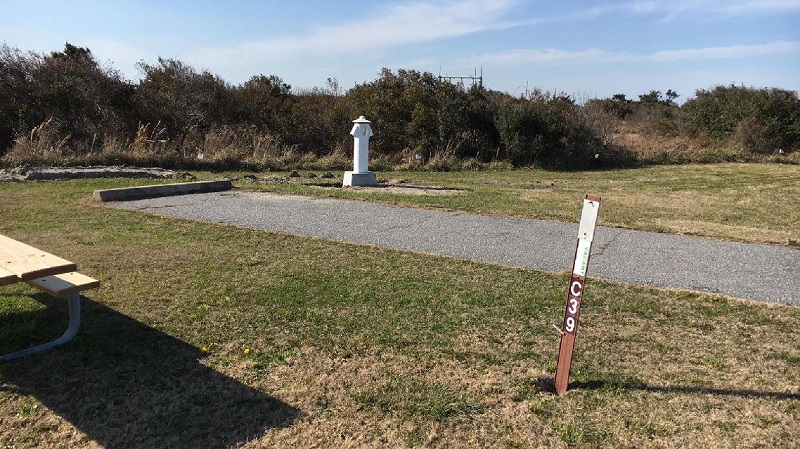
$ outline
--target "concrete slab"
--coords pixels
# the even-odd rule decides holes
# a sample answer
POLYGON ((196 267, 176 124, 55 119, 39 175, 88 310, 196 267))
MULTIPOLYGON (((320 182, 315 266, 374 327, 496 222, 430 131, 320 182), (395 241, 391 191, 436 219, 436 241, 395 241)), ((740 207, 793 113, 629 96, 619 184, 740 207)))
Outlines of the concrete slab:
POLYGON ((343 182, 343 187, 352 186, 366 186, 373 187, 378 185, 375 173, 373 172, 367 172, 359 173, 351 171, 346 171, 344 175, 343 182))

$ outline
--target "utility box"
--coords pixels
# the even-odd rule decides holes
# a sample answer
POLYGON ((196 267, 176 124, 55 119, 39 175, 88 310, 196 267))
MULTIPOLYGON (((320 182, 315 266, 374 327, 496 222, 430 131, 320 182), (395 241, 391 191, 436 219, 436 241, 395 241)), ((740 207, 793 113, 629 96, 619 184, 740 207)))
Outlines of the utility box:
POLYGON ((371 122, 362 115, 357 119, 353 121, 354 125, 350 133, 354 138, 354 162, 353 171, 347 171, 344 173, 343 186, 378 186, 376 175, 368 170, 369 138, 374 136, 370 126, 371 122))

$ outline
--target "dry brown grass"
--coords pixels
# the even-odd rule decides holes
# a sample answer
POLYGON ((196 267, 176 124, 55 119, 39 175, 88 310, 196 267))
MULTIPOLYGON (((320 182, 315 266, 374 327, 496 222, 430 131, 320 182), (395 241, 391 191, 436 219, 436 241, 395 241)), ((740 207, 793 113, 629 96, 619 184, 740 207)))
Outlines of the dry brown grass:
MULTIPOLYGON (((659 121, 647 121, 643 123, 632 123, 616 121, 607 141, 612 148, 619 148, 631 153, 637 162, 644 165, 655 164, 715 163, 724 162, 771 162, 800 165, 800 151, 790 151, 786 154, 778 154, 778 146, 762 144, 754 146, 738 135, 734 135, 727 141, 719 141, 705 135, 696 135, 684 132, 672 132, 658 128, 659 121), (756 147, 761 149, 757 151, 752 149, 756 147)), ((669 127, 680 127, 679 121, 666 121, 669 127)))
POLYGON ((13 148, 4 158, 15 163, 20 163, 28 160, 30 164, 45 163, 52 164, 52 161, 63 162, 70 157, 69 145, 70 137, 61 137, 52 119, 49 119, 31 130, 29 134, 20 136, 16 139, 13 148))
POLYGON ((754 156, 747 151, 740 149, 732 148, 728 145, 719 143, 708 137, 694 136, 683 134, 663 134, 650 131, 645 127, 627 125, 621 122, 610 136, 609 142, 612 147, 622 148, 633 154, 636 160, 644 164, 664 164, 685 163, 742 162, 753 160, 754 156))
MULTIPOLYGON (((61 133, 53 119, 49 119, 29 133, 17 136, 12 149, 0 161, 7 165, 62 165, 131 163, 154 166, 224 169, 239 168, 266 170, 325 169, 346 169, 352 162, 349 136, 344 135, 319 148, 286 144, 284 136, 248 124, 216 125, 205 128, 192 127, 170 137, 163 123, 140 123, 133 138, 113 133, 104 134, 98 133, 78 141, 61 133)), ((719 141, 705 135, 698 135, 688 130, 677 109, 664 106, 654 108, 644 107, 631 117, 621 120, 604 111, 599 103, 590 103, 576 111, 575 117, 603 146, 602 157, 593 167, 628 167, 636 165, 731 162, 771 162, 800 164, 800 152, 793 148, 784 148, 785 154, 779 154, 780 138, 768 138, 765 126, 754 119, 743 121, 728 141, 719 141)), ((481 160, 457 155, 463 145, 475 146, 468 134, 454 138, 436 148, 409 147, 388 153, 386 148, 373 148, 371 164, 376 170, 472 170, 509 165, 505 148, 480 148, 481 160), (486 155, 495 155, 498 160, 487 162, 486 155), (416 160, 415 153, 424 157, 423 161, 416 160)), ((565 159, 553 156, 553 166, 572 166, 565 159)), ((583 151, 587 148, 583 145, 572 150, 583 151)), ((528 156, 520 155, 519 160, 528 160, 528 156)))

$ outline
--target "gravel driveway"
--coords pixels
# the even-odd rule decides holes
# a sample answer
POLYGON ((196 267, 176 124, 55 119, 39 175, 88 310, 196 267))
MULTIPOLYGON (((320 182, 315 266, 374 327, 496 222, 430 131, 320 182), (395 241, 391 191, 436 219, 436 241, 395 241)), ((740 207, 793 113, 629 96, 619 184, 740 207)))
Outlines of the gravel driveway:
MULTIPOLYGON (((577 216, 575 223, 493 217, 441 211, 389 206, 370 202, 280 195, 262 192, 238 191, 166 197, 118 203, 117 207, 160 215, 234 224, 252 228, 406 250, 434 253, 459 258, 553 272, 570 270, 577 236, 577 216)), ((800 250, 792 247, 741 243, 603 227, 597 227, 588 275, 627 283, 725 294, 734 297, 800 306, 800 250)), ((601 206, 599 224, 603 214, 601 206)))

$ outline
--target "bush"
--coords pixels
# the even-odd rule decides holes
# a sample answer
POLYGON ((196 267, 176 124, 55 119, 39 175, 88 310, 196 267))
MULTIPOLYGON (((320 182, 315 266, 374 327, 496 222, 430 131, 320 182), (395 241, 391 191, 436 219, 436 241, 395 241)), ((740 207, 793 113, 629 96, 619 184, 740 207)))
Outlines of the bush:
POLYGON ((759 153, 770 153, 782 148, 788 151, 800 149, 800 103, 796 92, 780 89, 759 89, 732 85, 728 86, 718 86, 711 90, 698 90, 695 98, 689 100, 683 107, 684 118, 693 132, 707 134, 720 141, 730 140, 748 150, 759 153))
POLYGON ((625 99, 625 96, 621 94, 617 94, 613 98, 607 99, 591 99, 586 103, 586 107, 597 110, 600 110, 618 119, 624 119, 628 116, 633 113, 632 104, 630 100, 625 99))
POLYGON ((30 144, 32 131, 42 132, 41 126, 46 123, 47 133, 55 134, 62 143, 59 148, 74 154, 90 151, 95 147, 100 146, 105 136, 118 133, 130 133, 134 131, 136 122, 133 118, 136 112, 133 102, 133 86, 123 80, 117 71, 100 66, 88 49, 77 47, 67 43, 63 51, 41 56, 32 53, 23 54, 6 46, 0 47, 0 155, 15 140, 22 146, 30 144))
POLYGON ((183 146, 185 140, 192 134, 197 135, 195 146, 201 146, 206 132, 215 125, 227 125, 235 121, 236 114, 233 88, 216 76, 206 71, 199 73, 181 61, 159 58, 157 64, 153 65, 142 62, 138 65, 144 76, 136 90, 136 101, 139 107, 142 121, 150 123, 160 123, 165 127, 167 136, 171 139, 177 139, 179 147, 183 146))
POLYGON ((501 141, 505 149, 507 160, 516 166, 535 164, 541 167, 551 169, 578 169, 593 166, 595 155, 601 151, 604 146, 587 121, 587 115, 581 113, 580 109, 569 97, 558 96, 550 99, 536 98, 511 101, 497 112, 496 122, 501 141))
POLYGON ((347 104, 346 111, 354 118, 363 114, 374 123, 375 136, 372 140, 376 154, 390 156, 399 156, 411 149, 425 156, 426 160, 432 159, 434 155, 447 153, 458 158, 473 157, 482 161, 488 161, 496 154, 499 138, 493 119, 494 114, 488 91, 477 85, 465 90, 464 85, 456 85, 438 79, 428 72, 423 73, 411 70, 400 70, 396 73, 384 68, 376 81, 359 85, 348 92, 344 100, 347 104))
POLYGON ((41 63, 41 58, 34 54, 24 54, 3 44, 0 48, 0 155, 4 154, 6 150, 13 144, 16 134, 27 134, 32 129, 30 116, 33 112, 34 104, 30 101, 33 97, 34 90, 32 80, 35 73, 41 63))
POLYGON ((136 84, 123 80, 115 70, 99 65, 89 49, 66 44, 63 51, 40 55, 0 46, 0 155, 4 163, 34 163, 73 164, 87 161, 172 166, 234 167, 341 166, 351 159, 352 139, 348 134, 354 119, 362 114, 371 120, 375 135, 371 140, 372 165, 426 169, 482 168, 492 164, 567 169, 631 165, 644 147, 679 153, 668 160, 700 161, 709 159, 696 151, 689 140, 714 139, 710 159, 760 159, 782 147, 787 152, 800 148, 800 106, 796 91, 723 86, 701 91, 681 109, 675 102, 678 93, 653 90, 633 101, 620 94, 578 105, 569 97, 536 91, 526 98, 517 98, 476 85, 453 84, 424 71, 383 69, 376 79, 343 92, 335 79, 328 79, 328 86, 295 93, 279 76, 255 76, 235 87, 207 71, 198 71, 181 61, 159 58, 156 64, 140 63, 143 78, 136 84))

